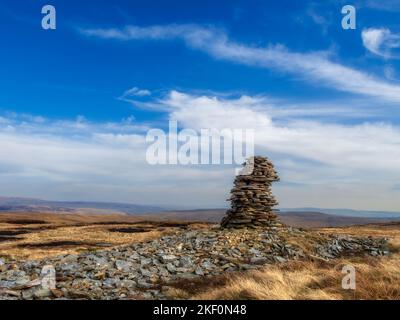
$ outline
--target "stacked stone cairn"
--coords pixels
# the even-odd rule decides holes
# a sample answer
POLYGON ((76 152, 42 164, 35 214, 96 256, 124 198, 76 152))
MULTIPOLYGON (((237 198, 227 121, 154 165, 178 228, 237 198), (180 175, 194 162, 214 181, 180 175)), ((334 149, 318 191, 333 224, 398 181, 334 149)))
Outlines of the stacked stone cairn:
POLYGON ((231 191, 231 197, 227 200, 231 202, 231 209, 227 211, 227 215, 223 219, 221 223, 221 227, 226 228, 259 227, 273 227, 278 226, 277 217, 272 208, 278 204, 273 195, 271 189, 272 182, 279 181, 278 175, 272 163, 267 157, 256 156, 248 159, 240 173, 236 176, 233 189, 231 191))

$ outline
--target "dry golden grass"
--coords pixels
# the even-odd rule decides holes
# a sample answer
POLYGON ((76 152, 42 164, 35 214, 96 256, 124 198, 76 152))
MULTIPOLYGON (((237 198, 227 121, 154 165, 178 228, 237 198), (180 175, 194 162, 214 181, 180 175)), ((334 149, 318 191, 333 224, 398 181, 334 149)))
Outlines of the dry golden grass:
POLYGON ((223 286, 192 295, 188 292, 178 288, 175 292, 175 298, 184 298, 212 300, 217 299, 291 300, 316 300, 361 299, 400 299, 400 272, 399 267, 400 257, 397 253, 395 257, 384 258, 380 261, 372 259, 368 262, 357 262, 350 260, 339 260, 334 263, 304 262, 293 262, 283 266, 271 266, 259 271, 254 271, 232 277, 223 286), (341 286, 341 282, 344 275, 341 271, 343 265, 352 264, 356 270, 356 290, 344 290, 341 286))
POLYGON ((198 299, 213 300, 218 299, 293 300, 335 300, 342 299, 346 300, 353 299, 400 299, 400 225, 391 226, 372 226, 326 229, 320 231, 328 233, 342 233, 360 236, 389 236, 393 254, 388 257, 379 258, 365 257, 357 257, 337 260, 326 262, 318 260, 300 261, 295 261, 280 265, 269 266, 259 271, 252 271, 240 274, 218 277, 215 281, 208 279, 191 286, 187 283, 177 283, 169 293, 171 298, 180 299, 198 299), (351 265, 355 267, 356 273, 356 290, 344 290, 341 285, 344 275, 341 271, 344 265, 351 265), (206 284, 217 283, 211 287, 206 284))
POLYGON ((163 234, 173 231, 174 228, 168 228, 162 227, 164 222, 158 221, 146 221, 141 218, 122 215, 91 215, 61 214, 46 214, 36 213, 18 214, 12 213, 8 214, 2 213, 0 216, 0 235, 9 232, 26 232, 12 236, 9 240, 3 238, 0 244, 0 256, 15 259, 38 259, 62 254, 73 253, 78 253, 85 250, 89 250, 104 249, 132 243, 152 240, 159 237, 163 234), (151 231, 145 232, 132 233, 118 232, 111 232, 110 229, 131 228, 134 227, 147 228, 151 231))
MULTIPOLYGON (((115 225, 104 225, 106 226, 84 227, 67 227, 23 235, 23 240, 16 241, 0 244, 0 251, 6 250, 8 256, 13 258, 36 259, 62 254, 71 253, 76 253, 90 249, 105 249, 104 245, 111 247, 137 242, 145 241, 154 239, 160 236, 161 232, 157 230, 144 233, 123 233, 115 232, 111 233, 103 229, 106 227, 115 227, 115 225), (51 245, 45 246, 46 243, 62 243, 66 243, 63 245, 56 245, 53 249, 51 245), (35 245, 43 245, 43 247, 35 247, 35 245), (76 239, 75 243, 70 239, 76 239)), ((118 225, 118 227, 124 227, 127 225, 118 225)))

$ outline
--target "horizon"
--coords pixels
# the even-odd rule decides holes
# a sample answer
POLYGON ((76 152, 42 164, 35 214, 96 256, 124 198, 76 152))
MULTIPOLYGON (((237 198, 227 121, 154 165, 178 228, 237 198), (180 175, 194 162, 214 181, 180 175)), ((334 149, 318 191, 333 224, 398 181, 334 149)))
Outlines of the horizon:
POLYGON ((123 203, 157 206, 177 206, 197 208, 224 208, 235 176, 236 164, 150 165, 146 156, 147 145, 146 136, 151 129, 168 130, 169 121, 176 121, 179 131, 190 129, 197 133, 203 128, 255 130, 255 154, 270 157, 282 179, 271 187, 281 208, 313 208, 400 212, 400 51, 400 6, 390 1, 295 1, 284 0, 277 3, 228 1, 192 3, 172 2, 152 4, 87 0, 79 5, 58 0, 51 3, 57 10, 57 26, 55 30, 44 30, 41 26, 43 2, 35 0, 28 3, 5 1, 0 5, 0 31, 5 47, 0 52, 0 86, 0 193, 15 197, 64 201, 123 203), (357 11, 356 30, 343 30, 341 8, 347 4, 353 4, 357 11))
MULTIPOLYGON (((28 200, 62 203, 100 204, 117 205, 127 205, 143 207, 154 207, 159 209, 162 211, 197 211, 220 210, 226 210, 230 208, 228 204, 224 207, 173 207, 165 206, 161 204, 156 206, 151 204, 142 203, 122 202, 93 201, 80 201, 60 199, 53 199, 53 200, 41 198, 33 198, 17 197, 0 195, 0 201, 5 199, 28 200)), ((273 209, 275 210, 285 212, 289 212, 290 210, 294 210, 300 212, 306 211, 323 210, 349 211, 371 213, 392 213, 400 215, 400 211, 384 210, 368 210, 351 208, 337 207, 323 208, 325 207, 282 207, 278 205, 273 209)), ((330 213, 323 213, 326 214, 332 214, 330 213)), ((1 207, 1 201, 0 204, 1 207)))

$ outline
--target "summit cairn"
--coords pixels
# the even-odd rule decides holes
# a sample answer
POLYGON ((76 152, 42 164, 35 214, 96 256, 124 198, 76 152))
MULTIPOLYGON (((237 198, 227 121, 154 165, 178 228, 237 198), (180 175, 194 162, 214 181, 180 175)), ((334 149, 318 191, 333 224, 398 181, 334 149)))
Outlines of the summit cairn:
POLYGON ((271 189, 272 182, 279 181, 278 175, 272 163, 267 157, 256 156, 248 159, 239 175, 236 176, 229 201, 231 201, 231 208, 221 222, 221 227, 226 228, 257 227, 265 226, 269 227, 277 225, 276 221, 277 217, 272 208, 278 204, 273 195, 271 189))

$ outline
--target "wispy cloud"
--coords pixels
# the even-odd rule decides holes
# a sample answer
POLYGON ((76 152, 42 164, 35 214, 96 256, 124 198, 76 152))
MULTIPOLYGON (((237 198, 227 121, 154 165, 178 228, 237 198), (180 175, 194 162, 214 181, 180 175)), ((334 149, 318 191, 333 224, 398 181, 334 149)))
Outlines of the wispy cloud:
POLYGON ((315 7, 315 5, 310 5, 306 12, 307 15, 311 18, 313 22, 321 27, 323 34, 327 34, 328 28, 331 24, 331 16, 322 15, 318 13, 315 7))
POLYGON ((128 102, 137 101, 134 99, 143 98, 147 98, 151 96, 152 94, 153 93, 149 90, 145 89, 141 89, 137 87, 133 87, 127 90, 120 96, 116 99, 126 102, 128 102))
POLYGON ((121 97, 124 98, 131 96, 138 96, 140 97, 149 96, 151 95, 151 91, 146 89, 141 89, 137 87, 133 87, 133 88, 126 90, 121 97))
POLYGON ((383 28, 369 28, 362 31, 362 38, 365 48, 374 54, 382 57, 386 59, 400 59, 400 34, 396 34, 392 33, 389 29, 383 28))
POLYGON ((362 3, 367 7, 374 9, 390 11, 400 11, 400 2, 397 0, 366 0, 366 1, 362 3))
POLYGON ((384 100, 396 102, 400 102, 400 86, 392 83, 368 73, 331 61, 327 52, 311 52, 305 53, 293 52, 280 45, 273 45, 266 47, 260 47, 252 46, 231 40, 225 32, 219 29, 194 25, 166 25, 164 26, 151 26, 147 27, 129 26, 119 29, 84 29, 80 30, 84 35, 106 39, 113 39, 126 41, 131 40, 169 40, 178 39, 183 40, 185 44, 191 48, 205 52, 213 57, 247 65, 276 70, 289 73, 296 76, 301 75, 303 79, 318 85, 324 85, 340 91, 376 97, 384 100))
POLYGON ((384 66, 384 74, 386 78, 392 81, 395 81, 400 82, 400 78, 398 78, 395 68, 394 69, 393 65, 388 65, 384 66))

